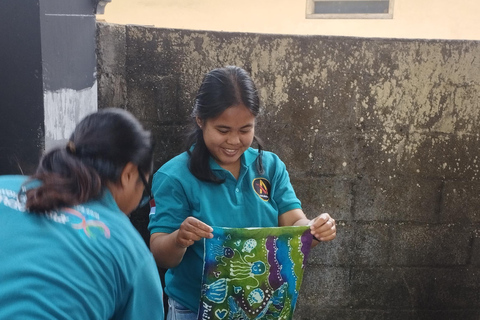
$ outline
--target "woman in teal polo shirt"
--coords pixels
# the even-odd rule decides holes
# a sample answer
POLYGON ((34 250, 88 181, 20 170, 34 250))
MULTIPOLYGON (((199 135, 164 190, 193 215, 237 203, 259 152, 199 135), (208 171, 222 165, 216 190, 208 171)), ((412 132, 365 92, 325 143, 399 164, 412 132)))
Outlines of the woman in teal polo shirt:
POLYGON ((140 203, 151 172, 153 147, 151 136, 131 114, 121 109, 105 109, 85 117, 78 125, 66 145, 50 150, 41 160, 34 176, 0 176, 0 319, 99 319, 163 319, 162 288, 155 261, 140 235, 130 222, 128 216, 140 203))
POLYGON ((263 150, 260 142, 255 136, 255 119, 259 112, 259 97, 253 81, 244 69, 234 66, 212 70, 205 76, 196 98, 192 116, 194 120, 192 131, 187 142, 188 150, 169 161, 154 174, 152 189, 157 206, 154 213, 150 215, 149 229, 151 233, 150 248, 159 266, 168 270, 165 276, 165 290, 169 298, 169 308, 167 319, 185 320, 196 319, 200 298, 203 261, 203 242, 198 240, 213 237, 211 226, 232 227, 270 227, 300 225, 310 225, 311 232, 317 241, 313 241, 313 245, 334 239, 336 235, 335 221, 326 212, 311 220, 307 219, 291 185, 288 173, 283 162, 275 154, 263 150), (259 149, 250 148, 254 140, 259 149))

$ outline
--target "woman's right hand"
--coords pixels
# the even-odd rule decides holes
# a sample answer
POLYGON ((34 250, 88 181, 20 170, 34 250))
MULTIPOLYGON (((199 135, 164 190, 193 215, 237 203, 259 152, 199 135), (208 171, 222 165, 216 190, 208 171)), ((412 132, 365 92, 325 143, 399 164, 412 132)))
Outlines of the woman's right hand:
POLYGON ((195 242, 203 238, 213 238, 213 228, 199 220, 195 218, 190 216, 185 219, 180 226, 177 233, 175 241, 176 245, 182 248, 187 248, 195 242))

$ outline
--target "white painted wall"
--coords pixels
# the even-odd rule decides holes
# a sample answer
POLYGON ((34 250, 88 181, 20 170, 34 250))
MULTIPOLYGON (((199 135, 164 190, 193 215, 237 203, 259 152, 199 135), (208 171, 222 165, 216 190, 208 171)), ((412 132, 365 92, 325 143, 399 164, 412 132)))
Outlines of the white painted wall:
POLYGON ((127 24, 151 25, 161 28, 174 28, 183 29, 285 34, 351 36, 360 37, 409 38, 480 40, 480 0, 395 0, 394 5, 393 19, 353 19, 306 19, 306 0, 243 0, 239 1, 227 0, 113 0, 105 6, 104 14, 98 14, 96 18, 110 23, 127 24))
POLYGON ((64 89, 53 91, 48 91, 44 92, 44 112, 45 134, 45 151, 60 145, 65 145, 76 126, 86 115, 97 111, 97 81, 93 86, 82 90, 64 89))

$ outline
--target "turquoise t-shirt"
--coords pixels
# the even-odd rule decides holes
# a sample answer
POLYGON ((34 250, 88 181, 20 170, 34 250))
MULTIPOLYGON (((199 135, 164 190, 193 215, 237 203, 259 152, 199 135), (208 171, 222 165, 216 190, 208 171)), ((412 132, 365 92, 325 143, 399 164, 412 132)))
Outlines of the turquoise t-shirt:
MULTIPOLYGON (((201 181, 192 175, 188 168, 189 155, 185 152, 174 158, 164 165, 154 174, 152 188, 156 204, 156 212, 150 215, 149 229, 151 233, 161 232, 166 233, 174 232, 188 216, 192 216, 211 226, 239 228, 250 227, 278 227, 278 216, 292 209, 301 208, 301 204, 293 189, 284 163, 275 154, 263 151, 263 158, 264 174, 259 174, 256 168, 257 150, 250 147, 241 157, 241 168, 238 180, 228 171, 222 168, 211 158, 210 165, 213 171, 221 178, 226 178, 224 183, 218 184, 201 181)), ((165 277, 165 291, 167 295, 193 311, 197 311, 200 298, 204 250, 203 241, 198 241, 188 248, 181 263, 176 267, 168 270, 165 277)))
POLYGON ((106 191, 100 200, 44 214, 25 212, 24 197, 17 198, 22 183, 26 181, 26 176, 1 176, 0 184, 0 319, 148 319, 164 319, 162 289, 154 259, 137 230, 133 226, 126 215, 119 209, 110 192, 106 191))

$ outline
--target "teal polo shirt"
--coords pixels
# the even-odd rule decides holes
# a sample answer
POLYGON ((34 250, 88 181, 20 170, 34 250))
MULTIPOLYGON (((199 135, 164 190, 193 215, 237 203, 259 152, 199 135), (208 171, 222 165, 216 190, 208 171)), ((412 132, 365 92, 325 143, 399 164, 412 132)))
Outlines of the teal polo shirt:
POLYGON ((111 193, 107 189, 101 198, 79 205, 43 214, 32 213, 25 211, 24 199, 18 200, 18 192, 27 178, 22 176, 0 176, 0 319, 99 319, 163 319, 162 288, 155 261, 144 241, 129 219, 118 207, 111 193))
MULTIPOLYGON (((192 216, 211 226, 239 228, 250 227, 278 227, 278 216, 293 209, 301 208, 300 200, 296 196, 291 184, 285 165, 274 153, 263 151, 263 159, 264 173, 260 174, 256 167, 256 160, 258 156, 258 150, 249 147, 241 157, 241 168, 238 180, 228 171, 221 167, 210 157, 210 166, 217 176, 225 180, 223 184, 218 184, 201 181, 191 174, 188 168, 189 154, 185 152, 177 156, 165 164, 153 176, 152 189, 156 204, 155 213, 150 215, 149 229, 151 233, 171 233, 179 229, 181 224, 188 216, 192 216)), ((166 291, 167 295, 193 311, 197 311, 200 297, 203 266, 204 246, 203 241, 198 241, 188 248, 181 263, 176 267, 168 270, 165 277, 166 291)))

